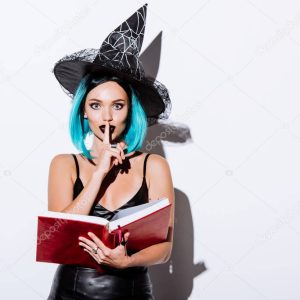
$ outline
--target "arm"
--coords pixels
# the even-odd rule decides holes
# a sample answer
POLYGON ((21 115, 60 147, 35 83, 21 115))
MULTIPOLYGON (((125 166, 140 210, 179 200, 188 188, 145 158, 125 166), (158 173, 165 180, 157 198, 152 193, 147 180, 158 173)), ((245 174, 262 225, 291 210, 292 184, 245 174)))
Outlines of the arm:
POLYGON ((128 257, 126 264, 126 267, 141 266, 147 266, 151 265, 164 263, 168 261, 171 255, 173 243, 174 218, 175 206, 175 198, 174 191, 170 169, 167 160, 161 156, 156 154, 151 154, 148 159, 148 165, 146 173, 147 173, 150 182, 149 191, 149 199, 157 199, 167 197, 170 201, 172 203, 169 224, 169 229, 167 239, 167 241, 151 246, 139 251, 128 257))
POLYGON ((71 174, 71 172, 75 165, 73 157, 69 154, 59 154, 52 159, 49 170, 48 183, 48 210, 69 213, 88 215, 94 202, 105 175, 94 172, 79 195, 73 200, 73 184, 71 174))

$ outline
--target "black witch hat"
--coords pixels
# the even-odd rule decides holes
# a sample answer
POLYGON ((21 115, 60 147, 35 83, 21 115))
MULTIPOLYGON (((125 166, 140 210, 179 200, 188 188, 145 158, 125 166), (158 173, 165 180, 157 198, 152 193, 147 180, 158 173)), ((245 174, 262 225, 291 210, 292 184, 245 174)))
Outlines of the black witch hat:
POLYGON ((147 3, 140 8, 118 27, 107 36, 99 49, 85 49, 66 56, 59 60, 54 66, 53 71, 64 92, 73 98, 80 81, 87 73, 94 73, 106 75, 115 75, 131 84, 137 93, 148 118, 148 125, 151 126, 159 119, 168 119, 171 109, 171 102, 167 88, 161 83, 153 78, 146 76, 143 66, 139 58, 144 36, 147 7, 147 3))

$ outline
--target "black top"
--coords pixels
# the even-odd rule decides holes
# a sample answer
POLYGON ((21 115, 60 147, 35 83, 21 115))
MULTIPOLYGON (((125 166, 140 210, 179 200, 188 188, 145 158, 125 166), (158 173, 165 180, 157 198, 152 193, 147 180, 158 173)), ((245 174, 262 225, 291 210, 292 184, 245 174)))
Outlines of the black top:
MULTIPOLYGON (((111 220, 116 213, 123 209, 143 204, 148 202, 148 188, 146 183, 146 179, 145 175, 146 171, 146 164, 148 157, 151 153, 147 153, 144 160, 143 171, 143 178, 142 183, 139 189, 134 196, 123 205, 115 210, 111 211, 107 209, 98 203, 93 206, 89 215, 102 217, 108 219, 106 220, 111 220)), ((77 177, 73 189, 73 201, 77 197, 84 187, 82 182, 80 178, 79 166, 76 155, 72 154, 74 158, 76 166, 77 177)), ((124 274, 125 270, 130 270, 130 272, 146 272, 148 267, 133 267, 121 270, 124 274)), ((128 253, 130 256, 133 252, 128 251, 128 253)), ((120 272, 120 270, 117 271, 120 272)))
MULTIPOLYGON (((144 160, 143 173, 143 178, 142 183, 139 189, 134 196, 123 205, 117 209, 113 211, 111 211, 105 208, 99 203, 96 204, 93 210, 94 211, 91 211, 90 215, 102 217, 111 220, 116 213, 123 209, 141 204, 147 203, 148 201, 148 187, 147 187, 145 175, 146 171, 146 162, 150 153, 148 153, 145 158, 144 160)), ((73 188, 73 200, 77 197, 84 187, 82 182, 80 178, 79 166, 76 155, 72 154, 74 158, 76 166, 77 177, 73 188)))

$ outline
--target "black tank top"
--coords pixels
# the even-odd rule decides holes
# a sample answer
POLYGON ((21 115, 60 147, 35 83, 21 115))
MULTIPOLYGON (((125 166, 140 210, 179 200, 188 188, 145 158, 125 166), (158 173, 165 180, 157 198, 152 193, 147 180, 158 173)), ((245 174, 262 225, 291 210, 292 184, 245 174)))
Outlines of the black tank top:
MULTIPOLYGON (((145 176, 146 170, 146 164, 148 157, 151 153, 147 153, 144 160, 143 171, 143 178, 142 183, 139 189, 134 196, 123 205, 115 210, 111 211, 105 208, 99 203, 96 204, 90 214, 90 215, 102 217, 111 220, 116 213, 123 209, 138 205, 143 204, 148 202, 148 189, 145 176)), ((73 189, 73 201, 77 197, 84 187, 82 182, 80 178, 79 166, 77 158, 75 154, 72 154, 74 158, 76 166, 77 177, 73 189)))
MULTIPOLYGON (((148 193, 148 188, 146 183, 146 179, 145 175, 146 171, 146 164, 148 157, 151 153, 147 153, 144 160, 143 171, 143 178, 142 183, 139 189, 133 197, 120 207, 113 211, 108 210, 98 203, 95 206, 94 204, 89 215, 102 217, 108 219, 106 220, 111 220, 116 213, 123 209, 135 206, 149 202, 148 193)), ((77 158, 75 154, 72 154, 74 158, 76 166, 77 177, 73 189, 73 201, 77 197, 84 187, 82 182, 80 178, 79 166, 77 158)), ((111 272, 116 273, 124 273, 122 274, 130 273, 147 272, 148 268, 143 266, 137 267, 132 267, 125 269, 119 269, 111 270, 111 272)), ((134 252, 127 251, 129 255, 133 254, 134 252)))

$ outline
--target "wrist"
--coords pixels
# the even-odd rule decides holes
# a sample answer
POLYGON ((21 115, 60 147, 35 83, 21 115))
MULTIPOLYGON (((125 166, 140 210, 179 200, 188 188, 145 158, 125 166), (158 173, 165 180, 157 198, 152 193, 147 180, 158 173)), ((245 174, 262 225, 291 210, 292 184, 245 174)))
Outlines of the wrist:
POLYGON ((131 256, 126 256, 124 257, 123 268, 125 268, 132 267, 133 265, 133 257, 131 256))
POLYGON ((92 176, 94 180, 99 181, 99 180, 103 180, 105 177, 107 173, 103 172, 105 171, 96 170, 98 171, 94 171, 92 176))

